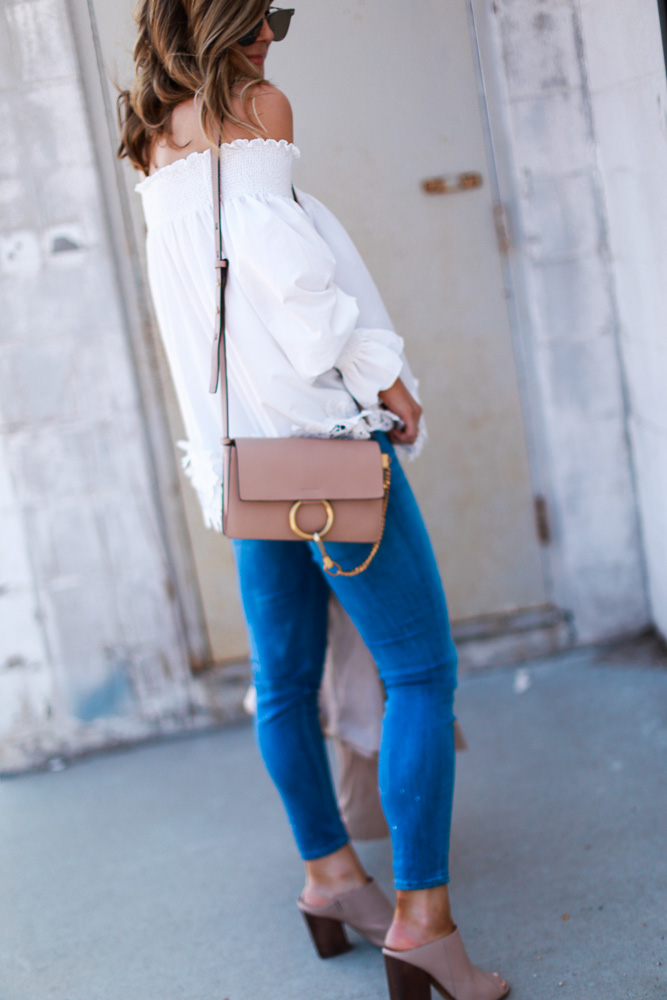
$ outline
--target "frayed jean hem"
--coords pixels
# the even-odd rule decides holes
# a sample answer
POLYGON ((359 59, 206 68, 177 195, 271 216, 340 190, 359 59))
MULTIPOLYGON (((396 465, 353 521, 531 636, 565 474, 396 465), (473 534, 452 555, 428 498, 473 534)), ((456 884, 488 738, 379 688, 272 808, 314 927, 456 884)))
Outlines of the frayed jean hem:
POLYGON ((349 836, 342 840, 339 839, 320 849, 313 849, 306 851, 300 851, 302 861, 313 861, 324 857, 331 854, 350 843, 349 836))
POLYGON ((409 891, 434 888, 441 885, 448 885, 450 880, 449 873, 441 876, 437 876, 431 879, 425 880, 404 880, 396 879, 394 884, 397 891, 409 891))

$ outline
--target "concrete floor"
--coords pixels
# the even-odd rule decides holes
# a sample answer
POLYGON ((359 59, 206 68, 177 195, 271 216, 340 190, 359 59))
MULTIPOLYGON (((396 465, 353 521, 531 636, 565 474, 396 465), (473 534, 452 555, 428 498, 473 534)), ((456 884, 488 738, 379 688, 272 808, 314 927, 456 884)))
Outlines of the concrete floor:
MULTIPOLYGON (((364 941, 341 958, 322 963, 313 953, 294 903, 300 889, 300 868, 280 804, 258 758, 250 724, 83 760, 58 773, 34 773, 0 782, 0 999, 7 1000, 380 1000, 387 997, 380 954, 364 941)), ((651 642, 610 649, 580 651, 522 666, 465 676, 460 683, 458 714, 471 748, 460 755, 452 848, 454 912, 472 958, 510 979, 515 1000, 653 1000, 667 995, 667 658, 651 642)), ((361 845, 363 859, 387 889, 392 885, 387 842, 361 845)))

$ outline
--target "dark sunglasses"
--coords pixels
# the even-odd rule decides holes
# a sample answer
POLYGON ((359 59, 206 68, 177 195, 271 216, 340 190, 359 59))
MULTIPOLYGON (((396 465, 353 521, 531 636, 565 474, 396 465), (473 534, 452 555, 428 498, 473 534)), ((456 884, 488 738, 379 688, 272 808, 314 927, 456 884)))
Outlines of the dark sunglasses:
POLYGON ((269 8, 263 18, 248 32, 239 39, 237 44, 246 47, 255 43, 262 29, 265 18, 274 36, 273 41, 279 41, 284 39, 288 31, 292 15, 295 13, 294 9, 269 8))

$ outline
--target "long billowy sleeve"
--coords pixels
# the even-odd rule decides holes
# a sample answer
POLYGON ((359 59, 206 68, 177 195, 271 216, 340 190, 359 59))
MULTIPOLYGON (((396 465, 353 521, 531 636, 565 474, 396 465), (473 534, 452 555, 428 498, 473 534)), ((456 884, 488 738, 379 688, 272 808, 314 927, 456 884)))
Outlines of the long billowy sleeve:
POLYGON ((293 200, 272 195, 235 197, 225 203, 224 234, 234 279, 299 376, 310 383, 326 372, 337 368, 347 389, 362 408, 375 404, 379 392, 390 387, 399 376, 403 367, 403 340, 390 328, 366 328, 360 325, 357 299, 336 284, 336 261, 333 253, 301 206, 293 200))

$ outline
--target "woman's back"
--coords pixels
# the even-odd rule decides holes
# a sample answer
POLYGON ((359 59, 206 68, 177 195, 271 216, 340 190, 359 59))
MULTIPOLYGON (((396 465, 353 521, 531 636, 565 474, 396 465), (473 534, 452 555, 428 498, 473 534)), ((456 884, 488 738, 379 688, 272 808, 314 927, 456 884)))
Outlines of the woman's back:
MULTIPOLYGON (((223 247, 230 263, 226 293, 230 426, 234 436, 335 436, 368 437, 373 430, 390 430, 394 420, 377 402, 378 385, 388 371, 412 379, 402 356, 402 340, 395 334, 375 285, 345 230, 323 205, 303 192, 294 200, 291 168, 300 151, 287 139, 249 137, 226 140, 220 150, 223 247)), ((220 399, 208 393, 210 357, 216 317, 211 159, 215 151, 195 149, 197 136, 174 155, 163 143, 155 147, 156 168, 139 186, 148 230, 147 255, 152 296, 188 438, 184 466, 197 490, 207 524, 220 529, 221 464, 219 443, 221 435, 220 399)), ((185 140, 193 115, 187 108, 175 124, 174 139, 185 140)))

